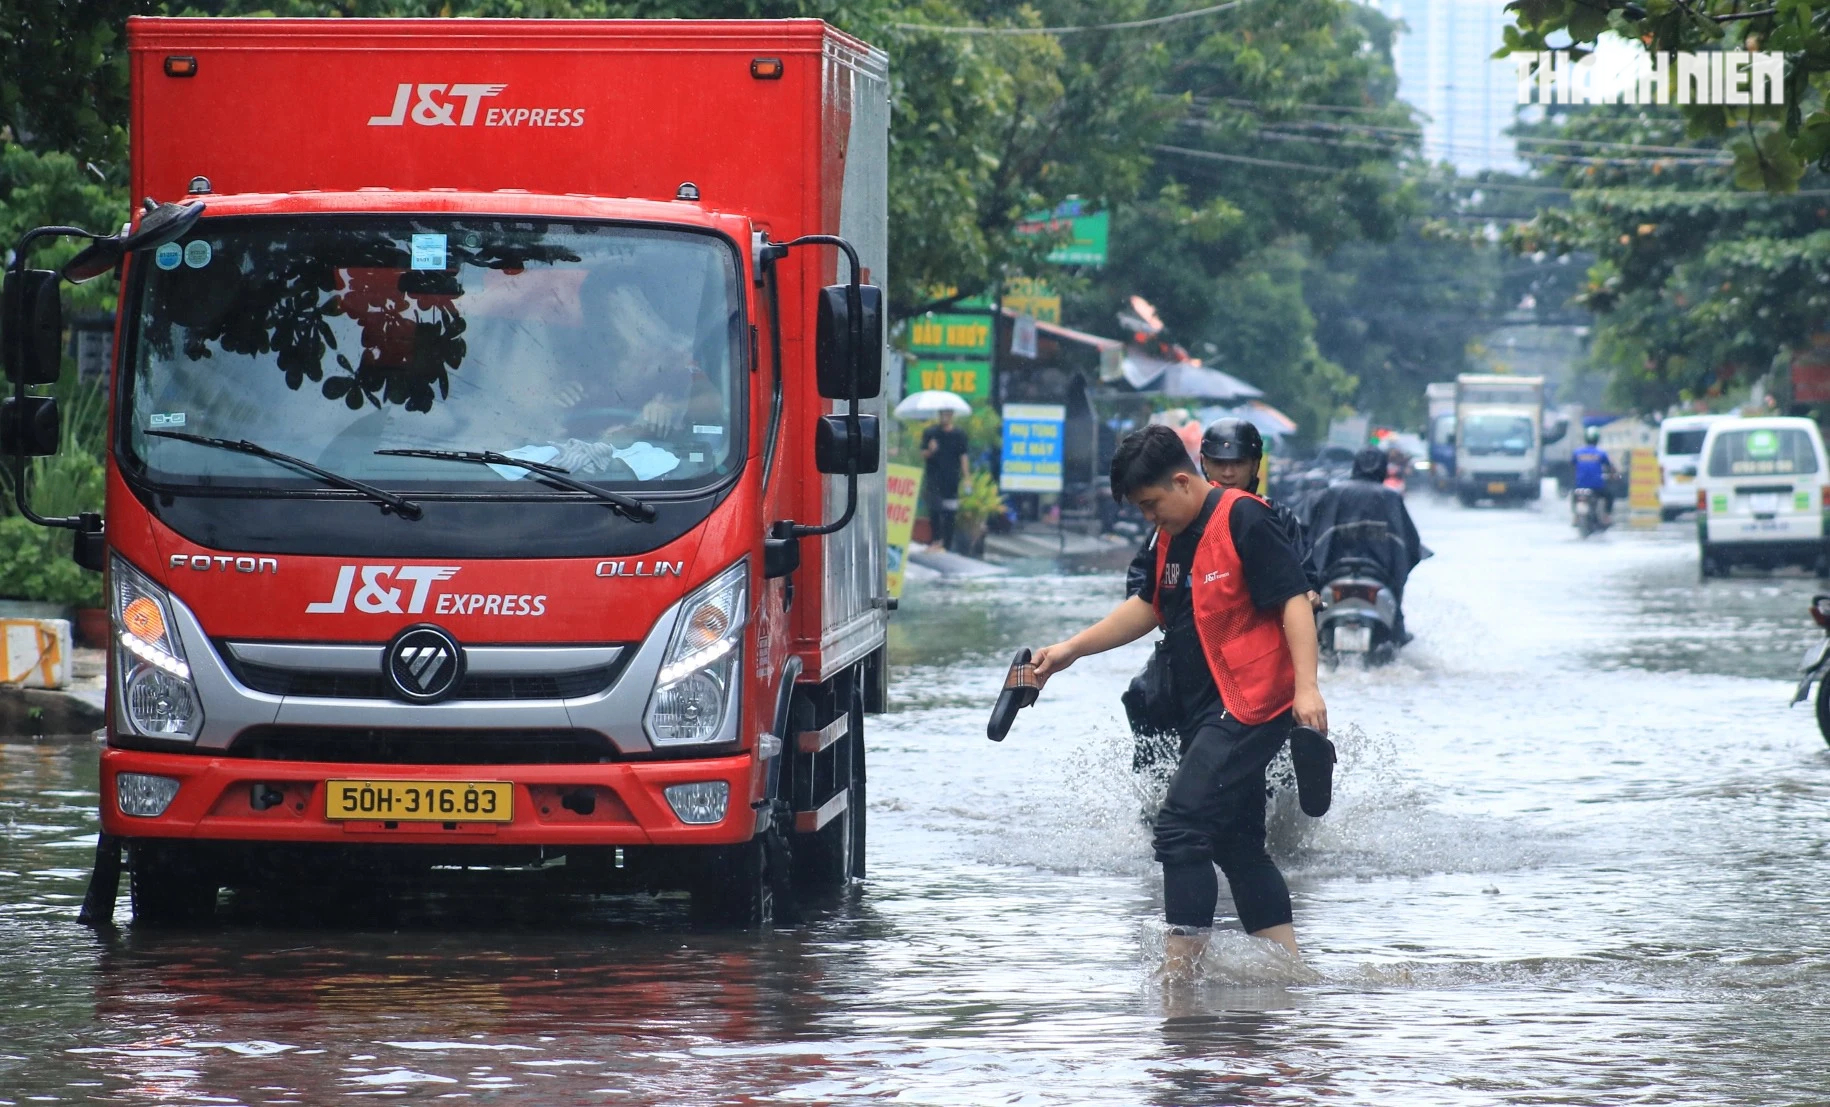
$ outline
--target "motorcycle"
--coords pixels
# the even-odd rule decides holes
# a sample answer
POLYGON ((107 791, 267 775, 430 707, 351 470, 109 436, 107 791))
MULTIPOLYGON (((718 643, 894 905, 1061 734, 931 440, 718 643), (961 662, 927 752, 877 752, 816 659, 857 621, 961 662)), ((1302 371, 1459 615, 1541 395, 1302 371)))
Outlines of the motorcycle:
POLYGON ((1576 488, 1571 495, 1573 522, 1583 540, 1608 528, 1612 522, 1603 514, 1601 497, 1594 489, 1576 488))
POLYGON ((1395 590, 1387 583, 1379 563, 1364 558, 1344 558, 1328 566, 1319 591, 1324 605, 1317 614, 1317 635, 1322 657, 1334 663, 1346 656, 1358 656, 1368 665, 1382 664, 1392 659, 1400 643, 1398 636, 1399 601, 1395 590))
POLYGON ((1810 613, 1813 621, 1827 633, 1825 639, 1814 643, 1808 648, 1803 660, 1802 675, 1790 706, 1794 706, 1806 699, 1814 681, 1818 686, 1815 702, 1815 715, 1821 733, 1830 744, 1830 679, 1825 678, 1830 675, 1830 595, 1818 594, 1811 600, 1810 613))

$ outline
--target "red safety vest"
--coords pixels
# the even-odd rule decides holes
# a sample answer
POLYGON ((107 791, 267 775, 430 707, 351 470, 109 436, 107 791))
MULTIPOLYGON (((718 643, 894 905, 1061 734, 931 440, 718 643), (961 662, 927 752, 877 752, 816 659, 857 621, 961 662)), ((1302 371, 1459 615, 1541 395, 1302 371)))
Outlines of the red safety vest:
MULTIPOLYGON (((1191 589, 1196 632, 1227 713, 1248 725, 1261 725, 1293 707, 1295 690, 1295 669, 1282 628, 1282 612, 1262 612, 1253 605, 1239 556, 1231 536, 1229 515, 1241 499, 1263 500, 1239 489, 1225 490, 1196 550, 1185 586, 1191 589)), ((1163 623, 1161 583, 1171 536, 1159 530, 1157 543, 1155 607, 1159 626, 1163 623)))

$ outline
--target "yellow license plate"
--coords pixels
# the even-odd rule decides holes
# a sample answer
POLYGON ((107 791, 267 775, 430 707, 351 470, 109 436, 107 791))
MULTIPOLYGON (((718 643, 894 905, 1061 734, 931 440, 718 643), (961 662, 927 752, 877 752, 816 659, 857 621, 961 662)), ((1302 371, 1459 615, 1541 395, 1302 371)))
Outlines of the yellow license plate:
POLYGON ((1673 480, 1677 483, 1690 483, 1694 481, 1694 476, 1687 473, 1677 473, 1673 475, 1673 480))
POLYGON ((326 818, 330 820, 358 820, 507 823, 512 821, 513 784, 501 781, 489 782, 398 780, 327 780, 326 818))
POLYGON ((1506 486, 1504 482, 1490 482, 1487 486, 1488 492, 1494 494, 1500 494, 1505 492, 1506 486))

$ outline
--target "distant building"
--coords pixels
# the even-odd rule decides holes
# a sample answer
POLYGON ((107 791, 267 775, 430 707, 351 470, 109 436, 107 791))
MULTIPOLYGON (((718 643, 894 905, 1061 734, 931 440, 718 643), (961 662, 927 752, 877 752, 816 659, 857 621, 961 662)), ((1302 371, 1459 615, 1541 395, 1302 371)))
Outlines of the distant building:
POLYGON ((1504 10, 1505 0, 1368 0, 1370 7, 1406 24, 1394 45, 1399 97, 1424 112, 1424 153, 1431 161, 1452 163, 1464 175, 1486 170, 1523 172, 1513 141, 1503 132, 1515 121, 1518 82, 1513 62, 1490 56, 1503 44, 1503 28, 1511 21, 1504 10))

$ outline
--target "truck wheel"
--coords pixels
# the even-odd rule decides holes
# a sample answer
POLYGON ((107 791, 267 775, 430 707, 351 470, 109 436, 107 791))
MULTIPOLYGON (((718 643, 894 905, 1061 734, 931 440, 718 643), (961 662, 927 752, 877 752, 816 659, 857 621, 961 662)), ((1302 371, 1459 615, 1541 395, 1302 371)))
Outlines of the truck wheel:
POLYGON ((1705 545, 1700 546, 1699 553, 1699 559, 1700 579, 1705 580, 1726 576, 1727 572, 1726 565, 1705 545))
POLYGON ((751 930, 766 929, 778 920, 788 920, 792 914, 792 892, 788 878, 792 868, 792 856, 787 837, 772 825, 769 830, 745 843, 720 848, 703 868, 691 890, 691 917, 696 924, 751 930))
POLYGON ((865 825, 864 792, 863 704, 861 696, 854 694, 849 711, 848 736, 835 748, 836 760, 842 762, 845 780, 846 808, 823 828, 798 840, 796 875, 810 890, 845 886, 853 876, 862 876, 865 825))
POLYGON ((1476 498, 1473 494, 1466 491, 1461 491, 1457 493, 1457 497, 1462 507, 1467 508, 1473 508, 1476 503, 1476 498))
POLYGON ((215 881, 186 860, 159 844, 141 842, 130 846, 130 894, 135 924, 153 927, 203 925, 213 918, 219 887, 215 881))

